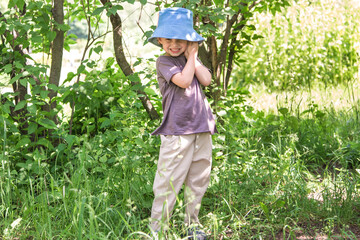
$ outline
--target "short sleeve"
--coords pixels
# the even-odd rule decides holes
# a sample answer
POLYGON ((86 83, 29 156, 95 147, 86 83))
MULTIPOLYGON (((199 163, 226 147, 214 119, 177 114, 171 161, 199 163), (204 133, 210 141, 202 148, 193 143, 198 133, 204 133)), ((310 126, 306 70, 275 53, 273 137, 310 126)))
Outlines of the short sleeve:
POLYGON ((168 60, 171 60, 167 57, 159 57, 157 61, 157 70, 159 75, 163 76, 167 83, 170 83, 170 81, 173 75, 183 72, 181 67, 174 64, 174 62, 168 60))

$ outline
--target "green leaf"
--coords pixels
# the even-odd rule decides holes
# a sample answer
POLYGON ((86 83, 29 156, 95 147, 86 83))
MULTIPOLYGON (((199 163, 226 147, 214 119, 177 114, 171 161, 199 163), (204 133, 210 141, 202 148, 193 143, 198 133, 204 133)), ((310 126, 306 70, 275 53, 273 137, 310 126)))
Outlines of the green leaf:
POLYGON ((277 202, 276 200, 275 207, 278 209, 282 208, 285 204, 285 201, 279 200, 277 202))
POLYGON ((68 72, 67 77, 64 82, 66 83, 67 82, 71 81, 76 75, 76 74, 72 72, 68 72))
POLYGON ((34 78, 27 78, 28 84, 29 82, 31 86, 35 86, 36 84, 36 82, 34 78))
POLYGON ((20 84, 25 87, 27 87, 27 84, 28 82, 26 78, 22 78, 24 79, 20 79, 20 84))
POLYGON ((128 78, 130 81, 135 82, 140 82, 140 79, 138 75, 136 74, 131 74, 133 75, 129 75, 128 78))
POLYGON ((103 163, 107 162, 107 157, 108 156, 104 155, 103 156, 99 158, 99 161, 103 163))
POLYGON ((15 67, 19 69, 23 69, 24 67, 24 66, 21 62, 17 61, 14 62, 15 67))
POLYGON ((12 64, 8 64, 3 67, 5 73, 10 73, 12 70, 12 64))
POLYGON ((58 91, 58 86, 57 86, 54 84, 49 84, 48 87, 48 89, 50 89, 54 91, 58 91))
POLYGON ((110 57, 106 59, 106 68, 109 68, 114 64, 115 60, 113 57, 110 57))
POLYGON ((16 145, 16 148, 19 148, 24 147, 31 143, 31 140, 27 137, 22 137, 16 145))
POLYGON ((35 104, 33 104, 29 106, 28 105, 27 110, 32 114, 36 114, 37 108, 35 104))
POLYGON ((147 0, 140 0, 140 2, 143 6, 144 5, 147 3, 147 0))
POLYGON ((34 122, 31 122, 29 125, 28 130, 28 134, 36 133, 34 132, 37 130, 38 126, 38 124, 34 122))
POLYGON ((97 8, 93 11, 92 16, 99 15, 100 15, 105 8, 106 7, 101 7, 97 8))
POLYGON ((157 95, 155 91, 151 88, 145 88, 144 91, 146 93, 149 95, 157 95))
POLYGON ((68 135, 64 137, 66 141, 67 142, 69 147, 71 147, 74 143, 75 142, 76 142, 77 137, 73 135, 68 135))
POLYGON ((289 110, 286 108, 281 108, 277 110, 282 114, 283 115, 284 115, 288 114, 289 110))
POLYGON ((66 149, 66 145, 62 143, 60 144, 56 147, 56 152, 61 152, 65 150, 66 149))
POLYGON ((100 129, 105 128, 111 125, 111 120, 107 118, 103 118, 102 120, 104 120, 101 125, 100 128, 102 128, 100 129))
POLYGON ((66 24, 60 24, 56 23, 57 30, 58 29, 64 32, 65 32, 69 30, 70 30, 70 26, 66 24))
POLYGON ((57 127, 55 123, 53 123, 55 122, 47 118, 43 118, 45 119, 41 119, 37 122, 41 125, 48 129, 57 129, 57 127))
POLYGON ((93 68, 98 65, 96 63, 95 61, 90 61, 88 62, 87 62, 86 66, 90 68, 93 68))
POLYGON ((35 44, 41 44, 43 40, 42 36, 40 35, 35 35, 39 33, 34 33, 36 34, 33 34, 30 40, 35 44))
POLYGON ((40 92, 40 95, 42 99, 46 99, 48 97, 49 91, 43 90, 40 92))
POLYGON ((321 118, 325 116, 326 114, 323 112, 319 110, 318 109, 315 113, 315 115, 317 118, 321 118))
POLYGON ((82 63, 77 70, 77 74, 81 74, 85 69, 85 67, 82 63))
POLYGON ((260 206, 261 208, 264 212, 267 217, 269 214, 269 209, 268 208, 264 203, 260 202, 260 206))
POLYGON ((53 149, 54 148, 50 141, 44 138, 40 138, 37 142, 36 144, 38 145, 42 145, 50 149, 53 149))
POLYGON ((94 48, 94 51, 98 54, 103 51, 103 50, 102 46, 98 46, 94 48))
POLYGON ((252 37, 253 40, 261 39, 265 37, 262 36, 257 34, 254 34, 252 37))
POLYGON ((123 6, 119 5, 114 5, 113 8, 115 8, 117 10, 123 10, 124 9, 123 6))
POLYGON ((12 84, 17 81, 21 78, 22 74, 18 74, 10 80, 9 84, 12 84))
POLYGON ((216 29, 213 25, 209 24, 207 24, 202 27, 200 28, 204 31, 216 32, 217 31, 217 27, 216 29))
POLYGON ((299 125, 299 120, 294 116, 290 116, 290 118, 286 122, 292 129, 296 131, 297 129, 298 131, 299 125))
POLYGON ((17 2, 17 0, 10 0, 8 4, 8 9, 10 9, 14 7, 15 7, 15 6, 17 2))
POLYGON ((213 0, 216 6, 218 7, 222 7, 224 3, 224 0, 213 0))
POLYGON ((52 31, 51 31, 47 33, 47 37, 50 42, 51 42, 55 39, 56 35, 56 32, 52 31))
POLYGON ((73 41, 72 44, 75 44, 77 42, 74 40, 78 38, 77 35, 76 35, 72 33, 68 35, 65 37, 69 40, 68 41, 72 40, 73 41))
POLYGON ((292 6, 291 5, 287 0, 283 0, 283 6, 288 7, 292 6))
POLYGON ((115 8, 112 8, 108 9, 107 15, 108 17, 112 15, 115 15, 117 11, 115 8))
POLYGON ((25 107, 25 106, 27 102, 26 100, 23 100, 19 102, 15 107, 14 111, 17 111, 25 107))
POLYGON ((135 142, 138 146, 140 146, 144 148, 146 148, 146 147, 143 140, 139 138, 137 138, 136 137, 135 142))
POLYGON ((10 112, 10 106, 14 105, 13 104, 9 102, 7 102, 1 106, 1 110, 6 113, 9 114, 10 114, 11 110, 10 112))

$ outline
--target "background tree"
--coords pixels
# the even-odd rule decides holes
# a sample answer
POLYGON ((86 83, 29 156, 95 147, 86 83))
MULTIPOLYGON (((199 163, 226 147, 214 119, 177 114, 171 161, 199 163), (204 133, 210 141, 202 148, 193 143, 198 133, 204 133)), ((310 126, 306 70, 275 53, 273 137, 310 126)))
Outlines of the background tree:
MULTIPOLYGON (((118 13, 110 11, 114 8, 110 0, 101 0, 101 3, 107 8, 107 12, 112 14, 109 15, 113 30, 113 41, 116 60, 118 64, 126 76, 134 75, 134 73, 130 65, 126 59, 124 52, 122 36, 122 24, 121 19, 118 13)), ((138 89, 137 92, 139 94, 139 98, 151 119, 157 119, 160 117, 150 101, 146 93, 142 89, 138 89)), ((130 83, 134 86, 141 84, 138 80, 135 80, 130 83)))
MULTIPOLYGON (((64 37, 64 33, 70 29, 69 25, 64 24, 64 10, 63 12, 64 1, 58 0, 52 3, 49 1, 32 1, 28 3, 22 0, 18 1, 10 0, 8 4, 8 11, 0 14, 2 24, 0 33, 2 37, 2 63, 0 67, 0 73, 9 74, 13 88, 13 95, 7 93, 6 97, 10 100, 15 100, 7 103, 11 110, 10 114, 15 121, 20 121, 26 123, 26 119, 28 102, 38 94, 41 102, 36 105, 44 105, 43 109, 52 115, 56 114, 56 100, 57 91, 59 86, 63 51, 65 40, 65 48, 69 49, 69 45, 71 41, 71 37, 64 37), (42 52, 52 58, 50 66, 34 62, 28 54, 30 49, 33 53, 42 52), (45 70, 50 68, 50 74, 48 77, 45 70), (31 94, 27 95, 29 91, 31 94)), ((120 68, 126 76, 135 75, 126 59, 124 52, 122 36, 121 18, 115 11, 119 9, 119 5, 114 7, 110 1, 102 1, 103 6, 102 8, 99 1, 76 1, 72 3, 65 2, 66 7, 72 6, 76 13, 74 16, 71 10, 66 15, 67 19, 74 18, 87 20, 89 30, 88 39, 88 44, 84 51, 82 61, 86 60, 85 53, 90 49, 92 44, 99 38, 94 35, 93 29, 98 29, 100 11, 94 11, 106 9, 110 14, 108 14, 114 29, 113 34, 115 55, 120 68)), ((151 119, 158 119, 158 114, 152 105, 147 95, 141 86, 135 90, 138 94, 143 106, 149 114, 151 119)), ((134 76, 131 82, 133 86, 142 84, 134 76)), ((81 63, 80 70, 77 74, 79 80, 85 64, 81 63)), ((25 125, 20 128, 27 128, 27 123, 25 125)))
MULTIPOLYGON (((88 28, 88 44, 85 48, 82 61, 86 60, 85 52, 90 49, 92 44, 96 43, 95 31, 99 29, 100 18, 104 10, 112 25, 113 42, 116 61, 125 76, 132 76, 130 81, 136 92, 144 108, 152 119, 157 119, 159 116, 141 84, 139 78, 132 68, 125 56, 123 44, 121 17, 117 11, 123 9, 120 1, 113 4, 110 0, 92 1, 82 1, 78 0, 73 3, 60 1, 51 2, 47 1, 32 1, 28 3, 23 0, 18 1, 10 0, 8 6, 10 10, 4 14, 1 14, 3 23, 1 32, 4 51, 8 57, 4 55, 3 59, 8 59, 1 68, 1 72, 10 73, 15 94, 15 103, 17 112, 24 111, 22 115, 26 112, 26 104, 25 98, 29 86, 35 94, 42 94, 41 98, 47 102, 44 109, 48 112, 56 108, 56 93, 59 83, 61 68, 63 44, 69 49, 70 36, 64 37, 64 33, 70 29, 69 25, 64 24, 62 6, 68 7, 66 15, 67 19, 87 20, 88 28), (31 59, 26 53, 29 48, 33 52, 43 52, 50 55, 52 60, 50 66, 34 63, 30 63, 31 59), (48 77, 44 71, 49 68, 51 73, 48 77), (38 88, 42 84, 49 85, 38 88)), ((250 0, 228 1, 176 1, 170 4, 158 1, 154 3, 158 6, 158 10, 163 7, 178 6, 189 8, 194 12, 194 22, 199 31, 206 39, 205 44, 200 47, 199 55, 204 64, 212 70, 214 81, 211 94, 216 105, 221 96, 225 96, 228 88, 234 63, 241 63, 241 48, 261 36, 254 34, 255 27, 248 23, 254 12, 270 10, 274 13, 289 4, 287 0, 272 1, 266 0, 248 1, 250 0)), ((82 62, 77 74, 78 78, 77 83, 84 69, 84 63, 82 62)), ((142 4, 151 4, 146 1, 141 1, 142 4)), ((146 36, 150 35, 151 31, 147 31, 146 36)), ((70 130, 72 126, 71 119, 70 130)))
POLYGON ((255 12, 259 12, 270 11, 274 14, 283 8, 290 5, 287 0, 239 0, 235 1, 223 0, 211 1, 205 0, 201 1, 178 1, 173 6, 182 6, 193 10, 195 15, 195 25, 197 25, 201 33, 206 39, 206 45, 200 46, 199 55, 204 64, 211 69, 213 75, 214 83, 211 93, 216 105, 221 96, 226 96, 234 64, 239 64, 243 61, 241 59, 242 49, 244 46, 261 37, 255 33, 256 27, 249 22, 255 12))
MULTIPOLYGON (((61 71, 63 57, 64 37, 64 31, 61 27, 64 23, 64 13, 63 8, 64 4, 64 0, 54 0, 53 5, 52 13, 54 21, 54 29, 53 29, 55 37, 51 45, 51 50, 52 56, 50 74, 49 79, 49 83, 58 87, 59 86, 61 71)), ((46 105, 46 110, 49 111, 52 109, 56 108, 56 101, 51 100, 58 94, 53 89, 49 89, 49 94, 50 104, 46 105)))

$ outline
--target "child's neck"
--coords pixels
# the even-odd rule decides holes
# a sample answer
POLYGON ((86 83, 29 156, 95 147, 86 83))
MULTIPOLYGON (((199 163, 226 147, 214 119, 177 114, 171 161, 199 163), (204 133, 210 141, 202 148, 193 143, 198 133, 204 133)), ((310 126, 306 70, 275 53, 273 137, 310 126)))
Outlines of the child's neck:
POLYGON ((181 55, 177 56, 173 56, 168 53, 164 53, 162 56, 176 57, 180 57, 185 55, 182 53, 181 55))

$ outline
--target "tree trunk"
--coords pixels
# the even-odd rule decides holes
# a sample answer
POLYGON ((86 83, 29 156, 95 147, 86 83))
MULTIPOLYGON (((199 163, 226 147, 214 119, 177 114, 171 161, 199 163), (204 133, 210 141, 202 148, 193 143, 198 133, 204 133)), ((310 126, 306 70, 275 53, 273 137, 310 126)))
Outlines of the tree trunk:
MULTIPOLYGON (((110 19, 113 29, 113 38, 114 50, 117 62, 123 72, 126 76, 130 76, 134 73, 130 65, 126 59, 123 48, 122 41, 122 22, 120 17, 117 13, 110 15, 110 19)), ((138 94, 143 106, 146 110, 152 120, 160 118, 156 110, 153 106, 148 96, 144 91, 139 89, 140 90, 136 90, 137 94, 138 94)), ((111 6, 110 0, 100 0, 104 6, 111 6)), ((132 86, 141 84, 141 82, 131 81, 132 86)))
MULTIPOLYGON (((64 31, 63 31, 55 25, 54 28, 56 35, 55 39, 53 40, 51 52, 52 54, 51 67, 50 71, 49 84, 54 84, 55 86, 59 86, 60 76, 62 65, 63 52, 64 40, 64 31)), ((52 11, 54 20, 58 24, 64 24, 64 12, 63 10, 64 0, 54 0, 54 5, 52 11)), ((50 104, 45 107, 48 112, 57 107, 56 106, 56 102, 51 100, 57 95, 57 92, 49 88, 50 94, 49 92, 50 104)))
MULTIPOLYGON (((2 36, 6 39, 12 39, 8 41, 14 52, 13 57, 10 58, 9 61, 10 64, 14 64, 15 60, 21 62, 23 69, 18 69, 14 66, 10 74, 11 79, 24 72, 25 66, 29 64, 26 56, 28 53, 28 49, 24 49, 22 45, 15 43, 17 38, 19 37, 19 33, 15 30, 10 31, 6 29, 2 36), (20 55, 15 59, 16 52, 20 55)), ((21 78, 12 84, 13 90, 15 94, 14 101, 15 105, 24 100, 28 90, 27 83, 21 84, 21 78)), ((14 108, 11 108, 11 113, 12 118, 16 120, 20 125, 20 130, 22 133, 26 127, 27 129, 27 124, 25 116, 27 112, 27 108, 26 104, 23 108, 16 111, 14 111, 14 108)), ((0 19, 6 23, 7 21, 3 14, 0 11, 0 19)), ((26 6, 25 4, 20 14, 25 14, 26 10, 26 6)), ((37 81, 39 80, 33 76, 29 76, 37 81)))

